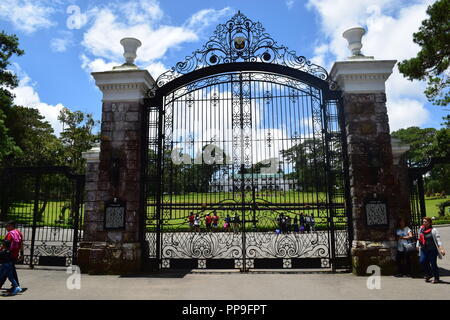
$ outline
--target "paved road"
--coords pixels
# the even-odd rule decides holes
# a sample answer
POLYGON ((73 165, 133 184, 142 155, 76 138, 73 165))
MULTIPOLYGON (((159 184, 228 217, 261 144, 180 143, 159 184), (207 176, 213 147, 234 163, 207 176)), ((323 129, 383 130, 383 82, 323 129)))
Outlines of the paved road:
POLYGON ((169 300, 175 299, 188 300, 195 300, 224 299, 239 300, 243 299, 254 300, 270 299, 283 300, 336 299, 406 299, 433 300, 450 298, 450 227, 443 227, 439 229, 448 254, 438 263, 441 268, 442 278, 447 283, 435 284, 425 283, 422 279, 398 278, 385 276, 381 277, 381 289, 369 290, 366 285, 368 277, 357 277, 350 274, 333 274, 321 272, 307 272, 291 273, 282 271, 278 272, 252 272, 245 274, 237 272, 215 272, 199 271, 186 274, 172 273, 135 277, 103 276, 81 275, 81 290, 68 290, 66 286, 67 275, 64 269, 53 269, 37 268, 36 270, 20 269, 19 274, 21 283, 30 289, 21 295, 1 299, 12 299, 16 300, 33 299, 83 299, 87 300, 104 299, 136 299, 169 300))

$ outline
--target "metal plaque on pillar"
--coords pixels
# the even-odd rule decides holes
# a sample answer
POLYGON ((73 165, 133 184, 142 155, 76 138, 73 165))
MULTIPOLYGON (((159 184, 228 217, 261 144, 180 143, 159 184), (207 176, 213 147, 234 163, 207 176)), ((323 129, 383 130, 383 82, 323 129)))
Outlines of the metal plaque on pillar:
POLYGON ((116 198, 111 201, 105 202, 105 207, 104 230, 118 230, 125 229, 125 219, 126 207, 124 202, 122 202, 116 198))
POLYGON ((365 205, 364 205, 366 217, 366 223, 368 227, 387 227, 389 224, 388 219, 387 202, 382 199, 373 198, 365 201, 365 205))

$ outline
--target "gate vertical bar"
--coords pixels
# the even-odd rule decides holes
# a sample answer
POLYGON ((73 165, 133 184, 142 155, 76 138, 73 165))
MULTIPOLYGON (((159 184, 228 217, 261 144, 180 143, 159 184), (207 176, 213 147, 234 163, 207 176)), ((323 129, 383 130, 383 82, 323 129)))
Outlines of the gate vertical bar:
POLYGON ((35 237, 36 239, 36 226, 39 203, 39 198, 41 182, 41 174, 39 171, 37 174, 36 172, 35 192, 35 196, 33 210, 33 214, 32 235, 31 243, 30 256, 30 267, 33 268, 34 266, 33 259, 34 259, 35 237))
POLYGON ((426 215, 426 210, 424 194, 424 184, 423 177, 422 173, 419 173, 417 179, 418 177, 417 183, 418 181, 418 195, 419 199, 420 211, 421 217, 420 215, 421 221, 426 215))
MULTIPOLYGON (((351 246, 353 242, 353 225, 352 204, 350 186, 349 164, 346 126, 344 113, 343 109, 343 105, 342 96, 336 101, 338 102, 337 109, 341 134, 341 144, 343 160, 344 187, 345 205, 347 221, 347 235, 348 239, 347 254, 348 258, 351 259, 351 246)), ((349 259, 349 266, 351 266, 351 262, 349 259)))
POLYGON ((241 186, 241 202, 242 220, 242 224, 241 228, 242 236, 243 269, 240 271, 247 272, 246 253, 245 225, 246 222, 245 219, 245 162, 244 158, 245 154, 244 145, 244 131, 243 98, 243 79, 241 71, 239 74, 239 85, 240 117, 240 152, 241 158, 240 156, 241 186))
POLYGON ((75 204, 74 209, 75 213, 74 222, 73 239, 72 250, 73 248, 72 257, 72 265, 77 265, 77 250, 79 238, 79 233, 80 227, 79 222, 82 199, 83 186, 84 186, 83 180, 84 176, 75 176, 75 204))
POLYGON ((326 182, 327 196, 327 208, 329 228, 329 245, 331 252, 330 260, 331 259, 332 272, 336 272, 336 267, 335 236, 335 229, 334 222, 335 210, 333 198, 332 173, 330 154, 330 134, 328 126, 328 122, 330 119, 329 107, 328 102, 326 99, 322 105, 323 128, 324 132, 323 136, 324 140, 325 152, 325 162, 326 166, 325 171, 326 182))
POLYGON ((157 179, 158 181, 156 191, 156 223, 157 221, 156 230, 156 252, 157 270, 161 269, 161 210, 161 204, 163 176, 163 166, 162 162, 163 156, 163 141, 164 135, 163 131, 164 115, 164 108, 162 95, 155 99, 155 100, 159 109, 158 131, 157 133, 158 137, 158 141, 157 168, 157 179))

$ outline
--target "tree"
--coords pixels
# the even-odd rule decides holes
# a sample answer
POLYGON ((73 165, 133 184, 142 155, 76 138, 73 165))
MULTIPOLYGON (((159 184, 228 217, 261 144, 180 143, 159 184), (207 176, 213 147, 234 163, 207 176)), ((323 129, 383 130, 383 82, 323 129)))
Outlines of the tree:
POLYGON ((66 164, 74 170, 74 172, 81 173, 85 172, 85 161, 82 157, 82 153, 91 149, 93 145, 98 139, 99 135, 93 133, 93 129, 99 122, 94 120, 92 114, 86 113, 79 111, 71 111, 67 108, 63 108, 58 117, 59 121, 63 122, 64 128, 60 135, 60 140, 63 145, 63 155, 66 164))
POLYGON ((64 161, 62 157, 62 144, 53 133, 53 129, 37 109, 29 108, 18 106, 12 106, 7 112, 7 118, 5 122, 11 136, 14 140, 16 144, 23 151, 20 155, 14 154, 5 159, 10 163, 14 163, 15 166, 41 166, 62 165, 64 161))
POLYGON ((0 34, 0 163, 2 162, 4 157, 14 154, 18 155, 21 151, 19 147, 18 148, 10 135, 5 123, 6 114, 5 113, 13 104, 13 95, 9 90, 14 89, 18 84, 18 80, 16 75, 7 70, 7 68, 10 64, 10 58, 14 55, 20 56, 25 53, 19 47, 18 38, 14 35, 7 35, 3 30, 0 34))
POLYGON ((297 184, 304 190, 312 191, 313 190, 317 192, 322 191, 322 192, 326 191, 326 163, 324 146, 322 139, 306 139, 301 143, 297 144, 290 148, 280 152, 286 163, 292 163, 294 167, 294 171, 284 176, 287 178, 296 180, 297 184))
POLYGON ((445 106, 449 104, 450 100, 449 86, 450 86, 449 72, 450 62, 450 0, 438 0, 432 5, 428 7, 427 12, 429 18, 423 21, 418 33, 413 33, 413 41, 418 44, 421 48, 416 57, 403 61, 399 63, 399 71, 410 80, 427 80, 427 86, 425 93, 430 102, 436 105, 445 106))
POLYGON ((409 128, 397 130, 390 135, 393 137, 399 139, 404 143, 409 145, 410 149, 408 152, 407 158, 414 163, 420 163, 426 161, 428 157, 432 154, 433 147, 433 143, 435 140, 437 130, 433 128, 422 129, 418 127, 409 127, 409 128))
MULTIPOLYGON (((402 142, 410 145, 410 149, 407 153, 407 160, 417 164, 424 163, 431 157, 450 157, 450 127, 447 122, 447 127, 439 129, 429 128, 422 129, 417 127, 412 127, 396 131, 391 134, 392 136, 401 140, 402 142)), ((450 190, 450 164, 441 164, 435 166, 427 175, 424 180, 426 192, 434 193, 443 191, 449 194, 450 190)))

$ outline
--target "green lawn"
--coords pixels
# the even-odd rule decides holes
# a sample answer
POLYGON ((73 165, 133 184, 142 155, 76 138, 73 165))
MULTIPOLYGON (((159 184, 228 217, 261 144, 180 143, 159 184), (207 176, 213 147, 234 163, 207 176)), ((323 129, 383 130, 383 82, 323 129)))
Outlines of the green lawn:
MULTIPOLYGON (((187 217, 190 211, 198 212, 202 217, 216 208, 221 221, 220 228, 223 224, 223 219, 228 214, 233 217, 232 208, 236 210, 241 217, 240 194, 236 193, 232 200, 233 193, 209 193, 207 194, 191 194, 171 196, 164 195, 164 202, 170 201, 175 205, 175 209, 170 210, 167 206, 164 212, 164 224, 167 229, 188 230, 187 217), (219 207, 210 206, 211 203, 222 203, 226 205, 219 207)), ((321 211, 313 208, 317 202, 317 195, 313 193, 306 193, 290 191, 285 193, 257 193, 257 200, 258 210, 255 210, 255 218, 258 222, 258 229, 271 229, 276 226, 276 217, 282 212, 294 218, 301 211, 306 215, 311 214, 315 215, 317 227, 321 229, 326 227, 326 211, 321 211), (292 207, 301 208, 297 210, 278 208, 270 203, 274 202, 282 204, 297 203, 292 207)), ((64 220, 59 219, 67 202, 57 201, 49 201, 43 213, 42 220, 37 222, 37 226, 46 226, 66 228, 71 228, 69 221, 69 209, 65 209, 64 220)), ((31 225, 33 220, 33 202, 28 202, 14 204, 8 219, 16 220, 20 224, 26 224, 31 225)), ((446 208, 447 215, 441 218, 438 214, 438 204, 450 199, 449 195, 445 199, 425 198, 427 216, 436 217, 435 224, 450 223, 450 208, 446 208)), ((153 219, 155 207, 147 206, 147 214, 149 219, 148 224, 156 223, 153 219)), ((246 220, 253 220, 253 210, 246 211, 246 220)), ((337 218, 334 223, 339 226, 345 225, 345 219, 337 218)), ((319 193, 319 202, 325 201, 325 193, 319 193)), ((247 229, 252 230, 252 223, 247 223, 247 229)), ((79 220, 83 221, 84 209, 79 220)), ((248 203, 251 204, 251 192, 248 203)), ((335 202, 340 203, 344 199, 340 199, 335 202)))
MULTIPOLYGON (((274 230, 277 226, 276 220, 280 212, 290 216, 292 220, 302 212, 306 215, 313 214, 315 217, 317 229, 327 229, 326 211, 322 209, 318 210, 317 207, 318 202, 325 206, 326 200, 326 193, 300 192, 293 191, 285 192, 266 192, 259 192, 255 194, 256 207, 253 211, 253 198, 251 192, 246 192, 245 197, 243 202, 246 203, 246 220, 251 222, 246 222, 246 230, 250 231, 254 229, 253 221, 256 221, 256 227, 257 231, 274 230)), ((241 193, 233 193, 224 192, 220 193, 194 193, 170 196, 166 195, 163 198, 163 230, 184 231, 189 230, 187 219, 190 212, 200 215, 202 223, 202 228, 205 229, 204 220, 205 215, 215 210, 220 218, 219 230, 223 230, 223 222, 228 213, 232 218, 237 211, 242 221, 242 200, 241 193)), ((153 202, 149 201, 149 205, 147 211, 149 230, 154 230, 156 223, 155 215, 156 209, 153 202)), ((343 218, 334 219, 336 226, 341 227, 346 225, 343 218)), ((343 204, 343 197, 335 200, 336 203, 343 204)), ((344 209, 337 209, 342 212, 344 209)))
POLYGON ((450 224, 450 207, 446 207, 446 213, 444 217, 440 217, 439 214, 439 209, 437 205, 438 205, 442 202, 444 202, 450 200, 450 195, 445 198, 437 199, 434 197, 429 198, 425 197, 426 215, 429 217, 435 217, 434 224, 450 224))
MULTIPOLYGON (((36 226, 44 226, 66 228, 72 228, 72 224, 69 223, 70 209, 68 208, 69 202, 59 201, 48 201, 42 214, 42 217, 36 221, 36 226)), ((33 224, 33 216, 34 202, 22 202, 20 203, 14 203, 8 215, 8 220, 15 220, 18 224, 31 225, 33 224)), ((81 211, 81 217, 79 217, 80 221, 83 221, 84 217, 84 209, 82 206, 81 211)), ((42 209, 43 203, 39 201, 39 207, 42 209)))

